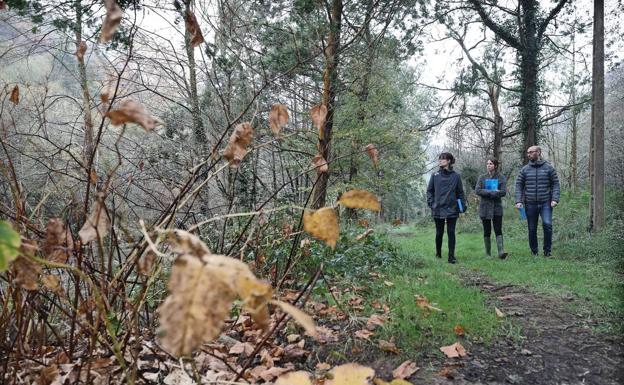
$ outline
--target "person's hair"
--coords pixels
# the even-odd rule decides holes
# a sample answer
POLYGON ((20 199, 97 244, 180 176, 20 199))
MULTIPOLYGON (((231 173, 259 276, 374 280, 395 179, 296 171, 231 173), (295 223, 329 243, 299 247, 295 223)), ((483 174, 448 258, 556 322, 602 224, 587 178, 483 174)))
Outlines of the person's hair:
POLYGON ((494 165, 495 166, 495 170, 497 171, 499 170, 499 166, 500 162, 496 158, 492 157, 490 157, 486 159, 488 160, 486 161, 491 161, 494 165))
POLYGON ((455 163, 455 159, 451 153, 447 152, 443 152, 438 156, 438 160, 442 159, 447 160, 449 160, 451 166, 452 165, 455 163))

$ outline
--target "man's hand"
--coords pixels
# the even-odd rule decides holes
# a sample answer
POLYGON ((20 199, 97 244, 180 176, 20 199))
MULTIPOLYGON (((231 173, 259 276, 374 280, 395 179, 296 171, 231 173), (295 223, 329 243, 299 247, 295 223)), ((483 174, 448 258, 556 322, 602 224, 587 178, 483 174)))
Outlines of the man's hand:
POLYGON ((517 203, 516 203, 515 207, 519 209, 523 207, 523 204, 519 202, 517 203))
POLYGON ((556 201, 551 201, 551 207, 553 208, 558 205, 558 202, 556 201))

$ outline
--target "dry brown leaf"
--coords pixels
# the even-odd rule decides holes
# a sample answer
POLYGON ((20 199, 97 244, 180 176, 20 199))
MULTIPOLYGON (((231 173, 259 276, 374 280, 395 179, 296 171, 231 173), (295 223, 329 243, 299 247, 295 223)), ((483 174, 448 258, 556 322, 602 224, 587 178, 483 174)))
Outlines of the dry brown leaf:
POLYGON ((315 105, 310 111, 311 118, 313 125, 319 129, 319 138, 323 140, 323 132, 322 127, 324 126, 328 111, 326 105, 315 105))
POLYGON ((372 161, 375 166, 378 166, 378 161, 379 163, 378 156, 378 151, 375 145, 371 143, 366 146, 365 149, 372 161))
POLYGON ((188 8, 185 13, 185 22, 186 30, 188 34, 190 39, 189 43, 192 48, 194 48, 199 45, 205 41, 198 22, 196 16, 188 8))
POLYGON ((38 281, 41 270, 41 265, 25 257, 20 255, 12 262, 11 267, 15 275, 14 281, 16 285, 26 290, 38 290, 38 281))
POLYGON ((374 369, 354 363, 343 364, 332 369, 329 373, 330 380, 326 381, 325 385, 368 385, 374 376, 375 374, 374 369))
POLYGON ((318 371, 328 371, 330 368, 331 370, 331 365, 325 362, 320 362, 315 365, 315 369, 318 371))
POLYGON ((400 365, 395 369, 393 370, 392 374, 394 378, 400 379, 404 379, 408 378, 413 375, 417 371, 421 368, 416 366, 416 363, 410 360, 407 360, 400 365))
POLYGON ((465 334, 465 330, 461 325, 457 324, 458 325, 455 325, 453 329, 456 335, 459 336, 464 336, 465 334))
POLYGON ((63 291, 60 285, 60 280, 59 276, 55 275, 43 275, 41 278, 41 282, 43 286, 54 293, 59 294, 61 294, 63 291))
POLYGON ((87 50, 87 44, 85 41, 81 41, 78 46, 76 51, 75 54, 79 61, 84 61, 84 56, 87 50))
POLYGON ((271 298, 273 293, 272 287, 269 283, 259 280, 252 274, 242 274, 236 282, 238 295, 244 299, 243 308, 250 313, 253 320, 264 330, 268 329, 270 318, 267 305, 271 298))
POLYGON ((193 256, 187 254, 178 257, 172 268, 171 275, 168 286, 170 294, 157 310, 160 318, 160 325, 159 332, 164 350, 177 357, 189 354, 202 343, 213 339, 219 334, 224 320, 229 315, 232 302, 236 296, 234 289, 214 270, 203 264, 201 260, 193 256))
POLYGON ((441 351, 449 358, 454 358, 463 357, 467 355, 465 348, 458 342, 448 346, 444 346, 440 348, 440 352, 441 351))
POLYGON ((386 322, 387 318, 388 317, 382 316, 380 316, 376 314, 372 314, 367 321, 366 328, 371 331, 375 329, 379 326, 381 326, 386 322))
POLYGON ((289 118, 288 110, 286 106, 282 104, 276 104, 272 106, 269 116, 269 124, 274 134, 279 134, 283 127, 287 125, 289 118))
POLYGON ((504 313, 499 309, 496 307, 495 308, 495 312, 497 317, 502 318, 506 317, 505 316, 505 313, 504 313))
POLYGON ((339 203, 347 207, 352 208, 359 208, 366 209, 374 211, 381 211, 381 206, 377 197, 373 194, 367 191, 361 190, 351 190, 342 194, 338 200, 339 203))
POLYGON ((138 264, 138 273, 144 276, 150 276, 154 263, 156 259, 156 255, 153 251, 149 250, 139 259, 138 264))
POLYGON ((287 313, 298 323, 304 328, 307 334, 317 339, 319 338, 316 328, 315 322, 313 321, 312 317, 307 314, 294 306, 288 303, 281 301, 277 300, 273 300, 271 303, 280 307, 283 311, 287 313))
POLYGON ((416 303, 419 308, 426 310, 431 310, 440 312, 443 310, 438 308, 431 305, 428 301, 426 297, 421 295, 416 294, 415 297, 416 303))
POLYGON ((282 375, 276 380, 275 385, 312 385, 309 373, 302 371, 298 371, 296 372, 292 372, 282 375))
POLYGON ((329 170, 327 161, 325 160, 321 154, 316 154, 312 160, 312 164, 313 166, 317 171, 317 173, 325 173, 329 170))
POLYGON ((52 365, 44 368, 40 371, 39 376, 36 381, 36 385, 50 385, 56 380, 59 375, 59 371, 57 365, 52 365))
POLYGON ((249 356, 253 353, 254 349, 255 349, 253 345, 247 342, 237 342, 229 349, 228 353, 234 355, 241 355, 241 354, 248 357, 249 356))
POLYGON ((44 242, 42 250, 46 258, 47 259, 53 262, 65 263, 69 256, 69 251, 73 249, 73 243, 71 240, 71 233, 69 233, 69 229, 65 229, 63 222, 57 218, 49 218, 46 228, 46 238, 44 242))
POLYGON ((249 122, 245 122, 236 126, 223 153, 223 157, 227 160, 232 168, 237 168, 244 157, 247 153, 246 147, 250 144, 253 138, 253 128, 249 122))
POLYGON ((256 377, 265 381, 268 382, 272 381, 277 377, 290 370, 290 369, 279 367, 268 367, 270 368, 265 368, 262 370, 256 370, 256 377))
POLYGON ((19 103, 19 86, 17 85, 15 85, 11 92, 11 94, 9 98, 9 101, 16 105, 19 103))
POLYGON ((202 257, 211 253, 209 249, 199 237, 193 234, 183 230, 177 229, 169 233, 168 240, 171 245, 174 252, 180 254, 190 254, 198 257, 202 257))
POLYGON ((313 212, 306 211, 303 218, 304 226, 304 230, 316 238, 323 241, 333 249, 336 245, 339 234, 339 226, 337 217, 334 209, 330 207, 324 207, 313 212))
POLYGON ((140 104, 132 99, 128 98, 120 102, 115 109, 112 109, 105 114, 110 120, 112 125, 119 125, 129 123, 135 123, 143 127, 146 131, 150 131, 154 129, 159 120, 149 114, 145 108, 140 104))
POLYGON ((357 338, 359 338, 369 340, 372 335, 374 335, 374 332, 364 329, 360 329, 362 330, 359 330, 354 333, 357 338))
POLYGON ((394 379, 390 382, 387 382, 382 380, 378 378, 375 378, 373 382, 374 385, 414 385, 409 382, 402 379, 394 379))
POLYGON ((368 229, 363 233, 358 235, 355 239, 358 241, 359 241, 365 238, 374 232, 374 230, 372 229, 368 229))
POLYGON ((379 348, 384 351, 389 352, 396 354, 400 354, 399 353, 398 349, 394 341, 391 341, 379 340, 379 348))
POLYGON ((110 225, 110 220, 102 196, 96 200, 91 213, 79 232, 80 241, 84 244, 88 243, 94 240, 99 236, 101 238, 105 237, 108 233, 110 225))
POLYGON ((116 0, 103 0, 106 11, 106 15, 102 24, 100 38, 100 42, 107 42, 111 40, 119 25, 123 17, 123 13, 121 9, 117 4, 116 0))
POLYGON ((394 285, 394 283, 390 281, 386 280, 384 280, 384 284, 389 287, 395 286, 394 285))

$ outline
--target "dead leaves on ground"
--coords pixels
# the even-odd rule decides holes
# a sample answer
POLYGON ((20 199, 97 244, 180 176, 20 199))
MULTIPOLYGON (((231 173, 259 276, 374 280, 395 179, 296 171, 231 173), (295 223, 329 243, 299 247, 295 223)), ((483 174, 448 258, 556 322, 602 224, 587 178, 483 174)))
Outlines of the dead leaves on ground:
POLYGON ((440 351, 441 351, 449 358, 459 358, 463 357, 467 355, 467 353, 464 347, 458 342, 457 342, 453 344, 452 345, 440 347, 440 351))
POLYGON ((426 297, 421 295, 415 294, 417 295, 414 295, 417 306, 424 310, 429 311, 433 311, 440 312, 443 310, 438 308, 431 305, 426 297))
POLYGON ((230 137, 227 145, 223 153, 223 157, 229 162, 231 168, 238 168, 242 160, 247 153, 247 147, 251 142, 253 138, 253 128, 249 122, 245 122, 236 126, 230 137))
POLYGON ((102 24, 100 38, 100 42, 107 42, 111 40, 119 25, 122 19, 123 15, 121 8, 117 4, 116 0, 104 0, 104 4, 106 11, 106 15, 102 24))
POLYGON ((420 369, 416 364, 416 363, 410 360, 405 361, 395 369, 393 370, 392 374, 394 378, 399 379, 405 379, 410 377, 420 369))

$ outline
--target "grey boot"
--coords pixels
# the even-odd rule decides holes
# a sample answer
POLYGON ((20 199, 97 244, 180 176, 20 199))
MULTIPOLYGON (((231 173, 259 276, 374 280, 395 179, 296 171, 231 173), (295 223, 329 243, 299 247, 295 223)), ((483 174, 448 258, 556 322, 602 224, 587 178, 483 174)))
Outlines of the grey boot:
POLYGON ((503 235, 497 235, 496 237, 496 241, 497 245, 498 253, 499 258, 504 259, 508 256, 508 253, 504 251, 503 235))
POLYGON ((487 236, 484 236, 484 243, 486 254, 487 257, 491 257, 491 237, 487 236))

